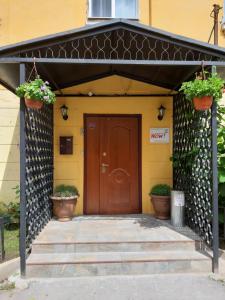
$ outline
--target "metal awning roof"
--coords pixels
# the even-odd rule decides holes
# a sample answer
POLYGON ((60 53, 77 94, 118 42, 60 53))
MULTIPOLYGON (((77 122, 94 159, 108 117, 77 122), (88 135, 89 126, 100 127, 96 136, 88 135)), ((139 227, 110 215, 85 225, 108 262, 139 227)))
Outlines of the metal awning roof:
POLYGON ((115 74, 129 78, 160 86, 165 88, 174 89, 178 88, 181 83, 191 77, 200 68, 203 60, 206 66, 217 65, 225 65, 225 48, 219 47, 170 33, 134 22, 120 19, 106 22, 102 22, 94 25, 88 25, 81 28, 34 39, 0 48, 0 82, 13 92, 19 83, 19 64, 25 62, 27 73, 29 73, 33 63, 34 57, 37 64, 38 72, 42 78, 49 81, 55 90, 64 88, 115 74))

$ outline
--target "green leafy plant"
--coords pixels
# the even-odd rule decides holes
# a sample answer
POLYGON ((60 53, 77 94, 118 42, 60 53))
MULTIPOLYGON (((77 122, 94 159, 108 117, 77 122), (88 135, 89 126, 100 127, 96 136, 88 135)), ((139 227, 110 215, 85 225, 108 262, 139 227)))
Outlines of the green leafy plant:
POLYGON ((1 202, 0 203, 0 217, 5 216, 7 212, 6 205, 5 203, 1 202))
POLYGON ((184 82, 181 87, 179 91, 183 92, 186 96, 187 100, 192 101, 193 98, 196 97, 200 98, 204 96, 212 96, 216 102, 222 98, 223 89, 225 81, 216 73, 214 73, 210 75, 206 72, 204 71, 202 75, 205 79, 201 80, 203 79, 200 77, 196 77, 196 79, 192 81, 184 82))
POLYGON ((20 220, 20 204, 17 202, 8 202, 10 203, 6 204, 6 215, 9 216, 10 219, 10 223, 6 226, 9 228, 17 228, 19 226, 20 220))
POLYGON ((185 172, 187 174, 190 172, 196 157, 199 153, 199 148, 195 147, 193 147, 192 150, 189 151, 181 154, 179 153, 174 153, 174 154, 170 159, 173 163, 173 167, 176 168, 182 168, 185 172))
POLYGON ((165 196, 170 196, 171 188, 169 185, 165 184, 159 184, 154 186, 153 186, 149 194, 150 195, 165 196))
POLYGON ((41 101, 47 104, 52 104, 56 101, 56 97, 54 93, 55 92, 52 92, 48 82, 46 80, 45 82, 38 76, 35 80, 23 83, 16 89, 16 93, 18 97, 41 101))
POLYGON ((59 197, 64 197, 79 196, 79 194, 78 190, 75 186, 65 185, 58 185, 60 186, 56 186, 56 188, 54 190, 54 196, 59 197))
POLYGON ((1 217, 5 217, 7 221, 6 226, 7 229, 12 229, 17 228, 19 227, 20 219, 20 205, 18 201, 19 201, 20 193, 19 185, 18 185, 11 189, 15 190, 15 198, 16 202, 14 201, 7 203, 0 202, 0 215, 1 217))
POLYGON ((218 151, 218 179, 219 187, 218 185, 219 193, 219 205, 225 207, 225 107, 219 104, 218 109, 217 119, 218 121, 218 135, 217 139, 218 151))

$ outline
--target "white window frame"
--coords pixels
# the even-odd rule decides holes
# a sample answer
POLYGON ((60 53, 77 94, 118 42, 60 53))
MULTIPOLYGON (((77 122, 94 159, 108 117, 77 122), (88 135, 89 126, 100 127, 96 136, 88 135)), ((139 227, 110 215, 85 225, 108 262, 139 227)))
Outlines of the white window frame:
MULTIPOLYGON (((115 16, 115 11, 116 5, 115 0, 111 0, 111 15, 112 13, 111 17, 98 17, 92 16, 92 10, 91 12, 92 4, 92 0, 89 0, 88 17, 90 19, 112 19, 119 18, 115 16)), ((134 0, 136 1, 136 15, 133 17, 127 18, 125 19, 129 19, 138 20, 138 14, 139 16, 138 9, 138 0, 134 0)))

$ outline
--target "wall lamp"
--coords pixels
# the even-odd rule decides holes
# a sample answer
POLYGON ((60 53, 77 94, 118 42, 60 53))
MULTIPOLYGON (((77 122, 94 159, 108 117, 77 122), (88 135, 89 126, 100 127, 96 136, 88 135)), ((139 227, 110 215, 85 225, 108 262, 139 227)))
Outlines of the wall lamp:
POLYGON ((163 118, 164 117, 166 108, 162 105, 158 108, 159 113, 158 116, 158 120, 160 120, 160 122, 163 118))
POLYGON ((64 105, 60 107, 61 113, 62 116, 64 120, 67 120, 68 118, 68 107, 65 105, 64 105))

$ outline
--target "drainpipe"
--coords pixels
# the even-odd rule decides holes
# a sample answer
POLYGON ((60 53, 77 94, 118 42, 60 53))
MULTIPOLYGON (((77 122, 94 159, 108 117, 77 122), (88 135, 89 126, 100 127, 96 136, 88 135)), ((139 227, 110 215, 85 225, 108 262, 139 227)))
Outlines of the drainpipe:
MULTIPOLYGON (((218 18, 219 12, 221 8, 218 4, 214 4, 213 7, 214 7, 213 9, 214 25, 214 44, 217 45, 218 45, 218 29, 219 31, 218 22, 218 18)), ((225 0, 224 1, 225 3, 225 0)))
POLYGON ((225 0, 223 2, 223 16, 222 20, 221 29, 224 35, 225 35, 225 0))

